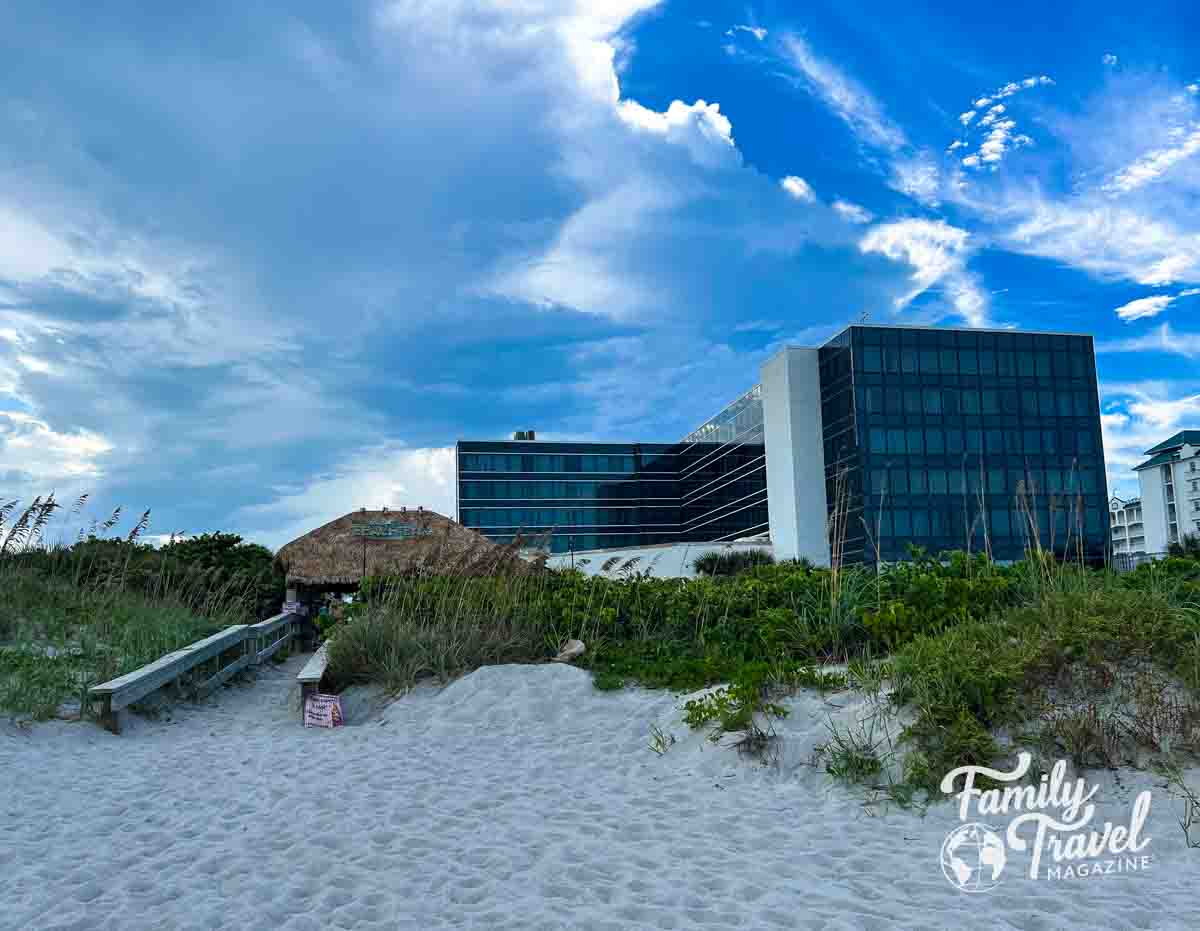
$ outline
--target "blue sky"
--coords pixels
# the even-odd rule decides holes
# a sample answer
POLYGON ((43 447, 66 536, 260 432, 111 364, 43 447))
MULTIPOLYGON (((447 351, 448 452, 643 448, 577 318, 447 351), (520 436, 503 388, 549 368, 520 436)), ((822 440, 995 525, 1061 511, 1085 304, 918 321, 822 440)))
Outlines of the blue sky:
POLYGON ((230 529, 273 547, 356 506, 419 505, 453 511, 452 442, 533 427, 546 438, 677 439, 755 382, 760 361, 783 343, 813 344, 867 312, 873 321, 1094 332, 1097 337, 1110 487, 1129 492, 1140 452, 1180 428, 1200 426, 1200 13, 1195 4, 995 4, 952 15, 936 4, 584 2, 208 3, 191 10, 131 4, 6 4, 0 40, 0 491, 6 499, 93 492, 93 511, 153 508, 153 533, 230 529))

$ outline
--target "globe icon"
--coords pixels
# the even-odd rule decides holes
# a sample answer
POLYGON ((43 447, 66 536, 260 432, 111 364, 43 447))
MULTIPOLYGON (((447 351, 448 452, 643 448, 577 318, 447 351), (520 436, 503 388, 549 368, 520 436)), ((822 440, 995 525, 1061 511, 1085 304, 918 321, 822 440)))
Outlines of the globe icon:
POLYGON ((969 893, 987 892, 999 885, 1006 862, 1006 849, 1003 839, 991 826, 980 823, 966 823, 950 832, 943 843, 941 851, 941 866, 948 881, 961 891, 969 893))

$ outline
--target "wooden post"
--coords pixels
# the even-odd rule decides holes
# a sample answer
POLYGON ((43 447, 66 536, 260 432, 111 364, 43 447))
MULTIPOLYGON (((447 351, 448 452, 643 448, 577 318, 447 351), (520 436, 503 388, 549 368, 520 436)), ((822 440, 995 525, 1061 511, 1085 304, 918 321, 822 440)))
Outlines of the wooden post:
POLYGON ((119 718, 119 711, 114 711, 112 707, 112 696, 106 696, 102 699, 100 716, 99 720, 101 725, 115 735, 119 735, 120 731, 119 718))

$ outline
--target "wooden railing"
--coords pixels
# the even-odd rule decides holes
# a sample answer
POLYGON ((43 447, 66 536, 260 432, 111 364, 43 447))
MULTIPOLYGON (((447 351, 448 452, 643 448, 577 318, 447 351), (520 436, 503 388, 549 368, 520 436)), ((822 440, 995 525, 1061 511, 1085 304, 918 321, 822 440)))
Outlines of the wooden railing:
POLYGON ((99 705, 99 722, 115 734, 119 732, 119 711, 172 683, 183 692, 185 678, 191 681, 188 690, 199 696, 206 695, 238 672, 264 661, 293 640, 300 632, 303 616, 286 612, 254 625, 235 625, 119 677, 91 688, 88 693, 94 705, 99 705))

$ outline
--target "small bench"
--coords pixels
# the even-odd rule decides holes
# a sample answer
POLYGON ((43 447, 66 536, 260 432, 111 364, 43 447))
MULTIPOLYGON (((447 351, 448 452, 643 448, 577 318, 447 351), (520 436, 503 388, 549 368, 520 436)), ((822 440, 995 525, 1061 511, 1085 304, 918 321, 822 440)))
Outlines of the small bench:
POLYGON ((305 704, 309 696, 319 691, 319 686, 328 665, 327 643, 321 645, 297 675, 297 679, 301 687, 300 715, 303 721, 305 704))

